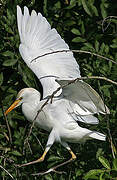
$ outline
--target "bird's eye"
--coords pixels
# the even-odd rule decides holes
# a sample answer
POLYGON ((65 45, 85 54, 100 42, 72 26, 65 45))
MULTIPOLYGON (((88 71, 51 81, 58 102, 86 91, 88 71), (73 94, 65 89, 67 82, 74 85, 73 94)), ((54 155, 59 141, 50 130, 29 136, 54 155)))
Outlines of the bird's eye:
POLYGON ((23 98, 24 97, 20 97, 19 100, 22 100, 23 98))

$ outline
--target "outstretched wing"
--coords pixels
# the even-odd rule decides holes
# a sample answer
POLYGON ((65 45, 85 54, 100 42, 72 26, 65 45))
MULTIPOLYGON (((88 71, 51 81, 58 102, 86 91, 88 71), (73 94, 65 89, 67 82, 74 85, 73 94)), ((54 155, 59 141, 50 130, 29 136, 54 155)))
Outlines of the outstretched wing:
MULTIPOLYGON (((62 94, 65 99, 68 99, 70 104, 73 109, 74 113, 78 115, 78 121, 81 121, 87 123, 97 123, 97 119, 93 116, 90 116, 97 113, 108 114, 109 112, 109 110, 97 92, 88 84, 82 81, 77 81, 77 82, 70 84, 66 86, 62 89, 62 94)), ((69 81, 65 80, 57 80, 58 83, 62 86, 63 86, 69 83, 69 81)))
MULTIPOLYGON (((41 82, 43 87, 43 93, 44 97, 45 97, 52 94, 52 92, 56 90, 59 86, 59 84, 54 80, 59 78, 70 79, 68 78, 73 79, 77 77, 80 77, 80 73, 79 66, 76 61, 74 57, 72 52, 65 52, 51 53, 55 51, 69 50, 68 46, 55 29, 51 29, 50 25, 44 17, 39 13, 38 14, 33 10, 30 15, 27 7, 24 7, 24 13, 23 15, 21 9, 18 5, 17 8, 17 17, 18 27, 20 38, 21 43, 19 49, 21 55, 24 60, 30 69, 34 72, 41 82), (32 60, 37 57, 41 56, 35 60, 32 60), (43 57, 44 54, 48 54, 44 56, 43 57)), ((56 94, 58 95, 62 92, 60 91, 56 94)))

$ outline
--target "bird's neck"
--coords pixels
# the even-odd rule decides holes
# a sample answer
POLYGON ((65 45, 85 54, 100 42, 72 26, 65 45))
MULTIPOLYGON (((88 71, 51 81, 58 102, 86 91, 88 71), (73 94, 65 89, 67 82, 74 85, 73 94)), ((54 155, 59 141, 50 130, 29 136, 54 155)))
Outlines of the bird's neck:
POLYGON ((31 121, 36 117, 34 117, 37 112, 38 107, 40 102, 40 99, 38 98, 36 98, 30 101, 24 102, 22 105, 22 111, 25 117, 30 121, 31 121))

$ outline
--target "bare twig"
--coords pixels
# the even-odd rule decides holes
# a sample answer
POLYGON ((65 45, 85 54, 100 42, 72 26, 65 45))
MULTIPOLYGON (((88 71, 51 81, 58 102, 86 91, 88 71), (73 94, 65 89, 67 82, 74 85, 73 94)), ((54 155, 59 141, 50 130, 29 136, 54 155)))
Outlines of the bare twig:
POLYGON ((109 16, 105 18, 104 18, 102 22, 102 31, 104 32, 109 26, 111 22, 111 19, 117 19, 117 16, 109 16), (105 29, 104 26, 105 22, 109 19, 109 23, 107 25, 105 29))
POLYGON ((9 125, 8 120, 6 116, 4 116, 8 130, 10 143, 12 143, 12 139, 11 130, 9 125))
POLYGON ((32 133, 34 137, 35 137, 42 149, 44 152, 44 148, 41 143, 38 137, 33 133, 32 133))
POLYGON ((114 147, 112 136, 110 130, 109 118, 107 116, 107 128, 109 136, 109 140, 111 148, 113 158, 115 159, 116 152, 115 151, 115 145, 114 147))
POLYGON ((27 142, 30 152, 31 156, 33 153, 29 142, 27 142))
MULTIPOLYGON (((113 84, 116 85, 117 85, 117 82, 112 80, 105 77, 97 76, 89 76, 87 77, 82 77, 81 76, 81 80, 92 79, 96 79, 108 81, 108 82, 113 84)), ((78 78, 79 79, 80 81, 80 78, 78 78)))
POLYGON ((31 63, 39 58, 49 55, 58 53, 67 52, 65 53, 70 52, 79 53, 83 53, 93 55, 103 59, 107 61, 109 61, 115 64, 117 64, 117 62, 114 61, 114 60, 103 56, 89 51, 79 50, 72 50, 66 49, 68 50, 62 50, 54 51, 43 54, 39 56, 38 56, 32 60, 31 59, 31 63))
POLYGON ((38 176, 47 174, 51 172, 60 173, 58 174, 67 173, 63 171, 62 172, 60 171, 56 171, 56 169, 65 165, 71 162, 72 161, 74 160, 72 158, 68 160, 56 166, 55 166, 44 172, 33 174, 31 175, 36 176, 38 176))
MULTIPOLYGON (((110 137, 108 137, 110 144, 113 158, 115 159, 115 155, 116 153, 115 150, 116 152, 115 146, 114 146, 112 137, 110 129, 110 126, 109 117, 107 113, 105 117, 107 121, 107 125, 108 135, 110 137)), ((106 110, 106 106, 104 102, 105 107, 105 112, 106 110)), ((102 98, 103 100, 104 101, 104 97, 102 98)), ((102 96, 102 91, 101 94, 102 96)))
POLYGON ((10 143, 12 143, 12 139, 11 130, 6 116, 4 113, 3 104, 2 105, 2 101, 1 99, 1 104, 3 116, 6 122, 7 128, 8 130, 10 143))
POLYGON ((0 165, 1 170, 2 169, 14 180, 14 178, 4 167, 0 165))

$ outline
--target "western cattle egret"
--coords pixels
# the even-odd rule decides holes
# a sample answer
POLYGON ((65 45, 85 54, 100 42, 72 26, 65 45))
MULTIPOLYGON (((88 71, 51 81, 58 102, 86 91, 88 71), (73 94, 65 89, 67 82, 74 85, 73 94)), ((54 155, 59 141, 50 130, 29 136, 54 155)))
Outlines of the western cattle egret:
POLYGON ((5 113, 6 115, 13 109, 21 105, 23 113, 28 120, 32 122, 35 118, 35 123, 41 128, 50 132, 44 153, 38 160, 30 162, 24 165, 33 164, 44 160, 45 156, 55 141, 60 143, 70 152, 71 156, 71 160, 76 159, 76 155, 72 151, 68 144, 69 142, 72 143, 84 142, 88 139, 94 138, 100 140, 105 141, 106 137, 104 134, 86 129, 79 126, 78 121, 90 124, 98 124, 98 120, 93 114, 100 113, 104 114, 109 113, 108 108, 104 104, 101 98, 95 90, 89 85, 81 80, 69 85, 62 88, 56 93, 51 104, 49 101, 43 108, 39 115, 36 117, 37 113, 42 106, 46 101, 49 96, 59 87, 76 78, 81 78, 80 73, 79 66, 76 61, 74 57, 72 52, 60 52, 63 50, 69 50, 69 47, 54 28, 51 29, 50 25, 44 17, 39 13, 38 14, 33 10, 30 15, 27 7, 24 7, 24 14, 22 13, 21 8, 17 5, 17 15, 18 29, 21 42, 19 48, 20 53, 23 59, 27 65, 36 75, 40 81, 42 85, 43 89, 43 97, 41 101, 40 97, 40 93, 36 89, 30 88, 25 88, 20 91, 17 96, 16 100, 5 113), (51 53, 55 51, 59 53, 51 53))

